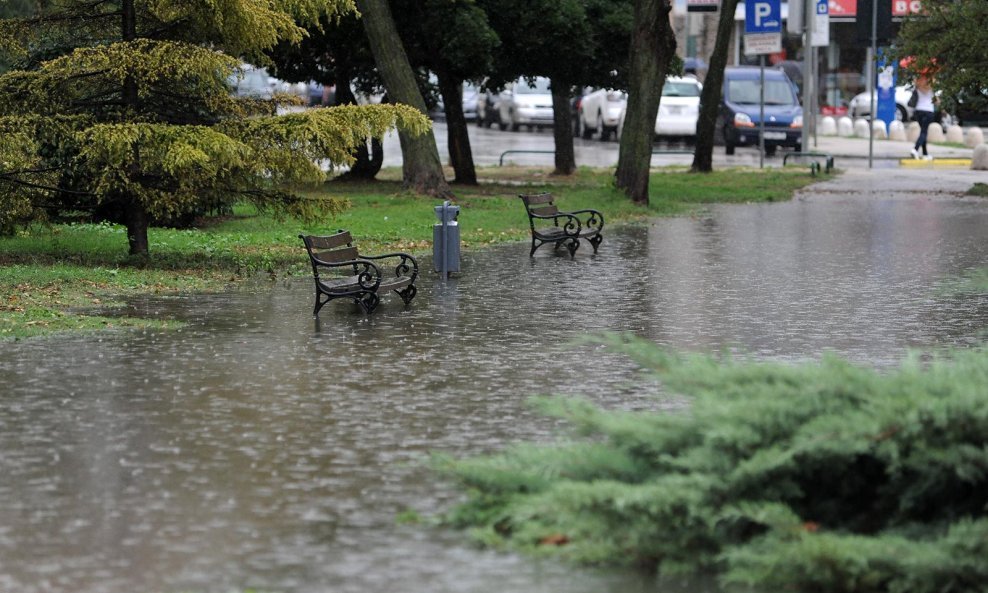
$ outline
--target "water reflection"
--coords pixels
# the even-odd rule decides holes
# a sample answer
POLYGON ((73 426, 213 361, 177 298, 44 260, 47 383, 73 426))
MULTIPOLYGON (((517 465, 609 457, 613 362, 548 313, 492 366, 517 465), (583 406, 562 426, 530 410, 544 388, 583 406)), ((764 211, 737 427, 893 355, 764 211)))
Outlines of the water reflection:
MULTIPOLYGON (((407 311, 391 298, 370 318, 339 301, 324 308, 319 324, 312 321, 310 280, 298 279, 236 294, 140 299, 131 304, 135 312, 189 322, 182 330, 6 343, 0 352, 0 591, 89 593, 259 590, 302 592, 675 591, 683 588, 638 575, 585 570, 471 548, 459 534, 395 522, 395 515, 409 509, 428 515, 448 506, 459 495, 421 466, 430 452, 481 453, 514 441, 551 439, 556 424, 530 411, 525 399, 535 393, 580 394, 612 407, 655 408, 627 360, 570 340, 596 330, 633 331, 670 347, 709 350, 732 349, 774 359, 811 359, 830 349, 863 363, 882 366, 897 362, 908 348, 971 345, 988 324, 988 298, 939 294, 939 282, 988 262, 988 209, 981 202, 952 199, 859 199, 819 196, 779 205, 719 207, 706 216, 668 220, 608 233, 599 256, 529 258, 525 243, 467 255, 462 276, 443 285, 427 274, 419 297, 407 311)), ((685 590, 704 591, 710 586, 692 583, 685 590)))

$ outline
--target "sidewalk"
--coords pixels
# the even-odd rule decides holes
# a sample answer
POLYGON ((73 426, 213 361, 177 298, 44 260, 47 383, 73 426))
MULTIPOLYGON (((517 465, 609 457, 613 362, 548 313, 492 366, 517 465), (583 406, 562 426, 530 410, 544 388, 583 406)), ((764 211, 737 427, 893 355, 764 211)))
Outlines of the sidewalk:
MULTIPOLYGON (((824 136, 818 136, 816 144, 811 140, 806 148, 807 151, 829 153, 837 159, 867 159, 869 154, 869 142, 868 138, 824 136)), ((873 142, 872 153, 874 159, 898 161, 902 159, 913 160, 910 151, 915 143, 905 141, 875 140, 873 142)), ((930 143, 928 147, 929 152, 935 161, 939 159, 968 159, 972 157, 973 149, 964 147, 948 146, 930 143)))

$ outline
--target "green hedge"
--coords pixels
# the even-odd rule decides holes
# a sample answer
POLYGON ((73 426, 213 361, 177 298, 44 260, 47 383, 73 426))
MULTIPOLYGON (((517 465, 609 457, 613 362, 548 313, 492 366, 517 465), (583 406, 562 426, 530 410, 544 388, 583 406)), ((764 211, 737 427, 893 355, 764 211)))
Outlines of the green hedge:
POLYGON ((680 412, 613 412, 573 399, 540 399, 538 405, 575 426, 574 437, 552 446, 520 446, 495 456, 468 460, 438 459, 439 468, 463 484, 469 498, 446 517, 452 525, 469 528, 484 543, 562 556, 583 563, 645 566, 665 574, 699 572, 718 573, 724 583, 756 586, 760 590, 932 593, 988 591, 988 350, 954 352, 927 360, 914 356, 892 371, 876 372, 829 355, 817 363, 791 365, 673 354, 632 336, 604 337, 610 346, 627 352, 662 381, 666 395, 683 401, 680 412))

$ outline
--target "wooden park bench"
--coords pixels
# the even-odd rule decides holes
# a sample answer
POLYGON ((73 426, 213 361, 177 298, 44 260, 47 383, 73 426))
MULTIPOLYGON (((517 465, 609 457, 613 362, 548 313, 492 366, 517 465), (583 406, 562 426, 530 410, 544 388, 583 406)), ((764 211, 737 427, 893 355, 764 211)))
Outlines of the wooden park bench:
POLYGON ((404 253, 393 253, 373 256, 361 255, 353 245, 350 232, 341 229, 336 234, 328 236, 299 235, 305 245, 312 265, 315 283, 315 303, 313 315, 318 316, 320 309, 329 301, 340 298, 350 298, 367 313, 371 313, 379 304, 380 294, 392 290, 408 305, 417 293, 414 283, 418 274, 418 264, 411 255, 404 253), (386 259, 395 261, 392 275, 382 273, 382 268, 373 261, 386 259))
POLYGON ((586 239, 591 245, 596 253, 603 238, 601 233, 605 220, 599 211, 591 209, 577 210, 568 212, 559 210, 551 193, 540 193, 542 194, 518 195, 524 202, 529 219, 532 239, 531 256, 533 256, 538 247, 551 242, 556 250, 562 243, 573 257, 582 239, 586 239))

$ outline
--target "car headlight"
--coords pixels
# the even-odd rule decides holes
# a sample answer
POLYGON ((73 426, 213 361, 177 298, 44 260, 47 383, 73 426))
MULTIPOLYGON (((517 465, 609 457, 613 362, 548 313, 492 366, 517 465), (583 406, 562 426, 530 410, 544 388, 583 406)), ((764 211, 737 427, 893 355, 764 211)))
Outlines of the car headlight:
POLYGON ((793 118, 792 124, 791 122, 790 127, 797 128, 801 128, 803 125, 803 117, 802 115, 798 115, 793 118))
POLYGON ((751 118, 748 114, 744 113, 736 113, 734 119, 734 125, 737 127, 754 127, 754 123, 752 122, 751 118))

